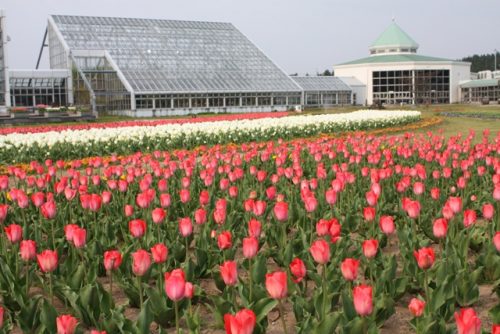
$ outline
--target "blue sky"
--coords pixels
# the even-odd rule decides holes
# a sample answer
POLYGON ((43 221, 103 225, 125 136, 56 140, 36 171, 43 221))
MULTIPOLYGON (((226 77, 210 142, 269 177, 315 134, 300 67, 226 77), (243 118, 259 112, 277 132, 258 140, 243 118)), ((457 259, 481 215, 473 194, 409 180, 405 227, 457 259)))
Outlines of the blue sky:
POLYGON ((419 54, 456 59, 476 53, 492 53, 495 48, 500 50, 500 18, 500 0, 412 0, 246 0, 144 0, 140 1, 124 0, 1 0, 0 5, 7 13, 7 32, 11 39, 8 48, 9 68, 34 69, 49 14, 89 15, 231 22, 256 44, 287 73, 311 74, 331 68, 335 64, 367 56, 369 46, 390 23, 393 16, 402 28, 420 44, 419 54))

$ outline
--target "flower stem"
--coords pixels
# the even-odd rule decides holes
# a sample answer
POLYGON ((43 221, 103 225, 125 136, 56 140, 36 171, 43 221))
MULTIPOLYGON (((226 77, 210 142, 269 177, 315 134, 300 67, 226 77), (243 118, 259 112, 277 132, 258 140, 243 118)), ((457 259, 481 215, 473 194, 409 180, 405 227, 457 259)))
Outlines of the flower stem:
POLYGON ((29 275, 30 273, 29 262, 26 262, 25 269, 26 267, 26 297, 28 297, 29 293, 29 275))
POLYGON ((249 302, 253 301, 252 300, 253 290, 253 286, 252 271, 253 273, 252 266, 252 259, 249 259, 249 302))
POLYGON ((140 309, 142 309, 143 304, 143 300, 142 285, 141 276, 137 276, 137 278, 139 289, 140 305, 140 309))
POLYGON ((49 273, 49 296, 52 304, 54 304, 53 292, 52 283, 52 273, 49 273))
POLYGON ((112 297, 113 293, 113 274, 112 270, 109 271, 110 277, 110 294, 112 297))
POLYGON ((427 303, 430 303, 429 283, 428 280, 428 270, 424 270, 424 286, 426 298, 427 303))
POLYGON ((176 331, 177 334, 181 333, 180 332, 179 325, 178 302, 176 301, 174 302, 175 314, 176 331))
POLYGON ((327 292, 326 291, 327 284, 326 275, 326 264, 323 264, 322 273, 323 287, 322 291, 323 295, 323 310, 322 319, 323 321, 326 317, 327 310, 326 309, 327 292))
POLYGON ((286 325, 284 317, 284 312, 282 303, 281 299, 278 299, 278 304, 280 316, 283 328, 283 330, 284 334, 288 334, 286 327, 286 325))

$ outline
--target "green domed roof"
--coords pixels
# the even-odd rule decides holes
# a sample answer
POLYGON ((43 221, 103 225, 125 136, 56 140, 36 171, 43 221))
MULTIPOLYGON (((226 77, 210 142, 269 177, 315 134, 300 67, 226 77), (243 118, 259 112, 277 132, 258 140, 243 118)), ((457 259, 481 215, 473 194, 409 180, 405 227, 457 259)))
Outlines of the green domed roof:
POLYGON ((370 49, 375 49, 385 47, 413 48, 418 48, 419 45, 405 32, 393 21, 390 26, 380 35, 370 47, 370 49))

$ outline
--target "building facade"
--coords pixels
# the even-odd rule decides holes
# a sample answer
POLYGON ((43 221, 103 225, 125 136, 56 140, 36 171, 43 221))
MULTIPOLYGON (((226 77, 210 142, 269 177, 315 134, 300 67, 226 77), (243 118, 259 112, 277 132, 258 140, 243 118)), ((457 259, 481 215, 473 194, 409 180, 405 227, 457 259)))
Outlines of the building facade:
POLYGON ((435 57, 425 56, 417 54, 419 45, 393 21, 390 26, 381 34, 369 48, 370 56, 334 66, 335 75, 341 77, 354 77, 365 86, 366 103, 370 105, 375 103, 390 104, 423 104, 454 103, 460 101, 460 82, 470 78, 470 63, 435 57))

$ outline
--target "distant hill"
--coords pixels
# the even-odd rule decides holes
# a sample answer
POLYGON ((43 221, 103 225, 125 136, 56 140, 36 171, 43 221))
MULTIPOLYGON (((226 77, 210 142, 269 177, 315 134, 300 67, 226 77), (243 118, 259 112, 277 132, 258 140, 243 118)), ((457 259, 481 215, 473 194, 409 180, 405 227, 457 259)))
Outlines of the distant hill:
MULTIPOLYGON (((494 53, 490 54, 483 54, 479 55, 475 54, 475 55, 462 58, 462 61, 471 62, 471 72, 477 72, 485 70, 494 70, 494 53)), ((500 68, 500 53, 497 53, 497 68, 500 68)))

